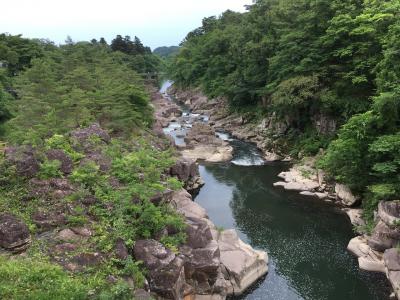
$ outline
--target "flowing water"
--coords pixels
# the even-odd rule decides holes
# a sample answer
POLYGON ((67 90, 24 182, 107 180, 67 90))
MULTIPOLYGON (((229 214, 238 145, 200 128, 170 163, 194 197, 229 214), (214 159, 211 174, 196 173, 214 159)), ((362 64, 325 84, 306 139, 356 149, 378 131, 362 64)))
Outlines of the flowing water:
MULTIPOLYGON (((347 252, 346 247, 349 241, 354 235, 351 224, 345 215, 335 207, 319 200, 302 196, 297 193, 286 191, 272 185, 278 180, 277 175, 290 166, 284 163, 266 164, 255 147, 251 144, 233 139, 227 133, 219 132, 219 137, 230 142, 234 149, 234 157, 231 162, 214 164, 200 164, 200 173, 206 184, 194 200, 206 209, 212 221, 218 226, 226 228, 235 228, 239 233, 241 238, 255 248, 267 251, 269 256, 269 273, 239 299, 269 299, 273 300, 288 299, 377 300, 388 300, 390 291, 388 283, 384 275, 359 270, 357 260, 347 252)), ((186 107, 187 120, 190 124, 193 117, 186 107)))

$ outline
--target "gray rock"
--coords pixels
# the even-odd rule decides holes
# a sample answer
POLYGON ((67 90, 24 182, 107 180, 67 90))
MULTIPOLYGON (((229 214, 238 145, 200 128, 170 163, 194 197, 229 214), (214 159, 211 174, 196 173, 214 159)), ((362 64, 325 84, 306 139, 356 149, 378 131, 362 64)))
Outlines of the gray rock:
POLYGON ((152 295, 148 292, 142 289, 136 289, 134 293, 134 299, 137 300, 149 300, 153 299, 152 295))
POLYGON ((70 183, 68 179, 56 178, 45 180, 41 180, 34 178, 29 181, 29 192, 30 198, 40 198, 46 200, 53 201, 57 199, 61 199, 67 196, 72 194, 75 190, 71 183, 70 183))
POLYGON ((400 224, 400 203, 399 199, 394 201, 381 201, 378 205, 378 215, 381 220, 386 224, 389 226, 395 226, 400 224))
POLYGON ((391 227, 382 221, 379 221, 374 229, 371 237, 368 242, 368 245, 373 249, 378 251, 383 252, 387 249, 396 247, 400 240, 400 227, 391 227))
POLYGON ((4 213, 0 215, 0 247, 4 248, 9 251, 16 253, 21 252, 27 249, 30 243, 31 239, 30 235, 29 230, 25 223, 20 220, 14 216, 8 213, 4 213))
POLYGON ((186 244, 193 249, 202 248, 206 247, 212 239, 213 238, 211 232, 209 225, 204 221, 200 219, 196 218, 187 218, 186 222, 187 226, 186 228, 187 240, 186 244))
POLYGON ((71 132, 71 137, 72 137, 83 143, 87 141, 91 136, 96 136, 98 137, 105 142, 110 142, 111 139, 109 135, 106 131, 102 129, 98 123, 94 123, 88 127, 75 130, 71 132))
POLYGON ((383 256, 385 264, 387 269, 391 271, 400 271, 400 254, 399 249, 395 248, 390 248, 392 249, 388 249, 384 252, 384 256, 383 256))
POLYGON ((117 239, 114 252, 115 252, 116 257, 121 260, 125 260, 127 259, 129 255, 128 250, 126 246, 124 241, 120 238, 118 239, 117 239))
POLYGON ((198 168, 196 163, 194 160, 182 158, 179 158, 175 164, 175 165, 171 167, 170 172, 171 176, 177 176, 180 181, 186 182, 191 178, 197 176, 198 176, 198 168))
POLYGON ((345 206, 351 207, 356 205, 359 204, 360 200, 360 198, 353 195, 353 194, 348 186, 340 184, 336 184, 335 187, 335 191, 337 195, 337 196, 345 206))
POLYGON ((134 253, 136 260, 143 261, 145 267, 149 270, 148 277, 151 289, 159 295, 168 299, 183 299, 185 282, 184 267, 184 263, 182 259, 176 256, 173 252, 166 248, 160 243, 154 240, 140 240, 135 243, 134 249, 134 253))
POLYGON ((97 252, 93 252, 95 253, 81 253, 76 255, 71 259, 71 263, 76 266, 79 271, 83 270, 86 268, 98 266, 103 260, 103 258, 101 254, 97 252))
POLYGON ((195 289, 196 293, 205 293, 209 294, 214 292, 217 279, 220 272, 220 253, 219 249, 218 244, 215 240, 209 242, 207 246, 191 250, 185 258, 185 273, 186 279, 195 289))
POLYGON ((110 135, 106 131, 102 129, 98 123, 95 123, 85 128, 80 128, 75 130, 70 133, 71 139, 73 143, 74 148, 78 150, 82 150, 86 153, 90 153, 96 149, 96 143, 93 143, 92 138, 97 137, 102 143, 109 143, 111 139, 110 135))
POLYGON ((19 147, 7 147, 5 150, 5 160, 10 164, 15 165, 18 175, 29 178, 33 177, 39 172, 40 166, 39 162, 36 157, 36 154, 34 150, 31 146, 23 146, 19 147))
POLYGON ((80 236, 74 232, 70 229, 63 229, 57 234, 56 239, 63 242, 76 242, 81 240, 81 236, 80 236))
POLYGON ((254 250, 250 245, 246 244, 240 240, 235 230, 224 230, 219 237, 218 242, 221 254, 220 256, 221 262, 227 270, 230 277, 230 281, 232 285, 232 290, 228 293, 236 295, 240 295, 252 284, 267 273, 268 269, 267 262, 268 264, 268 258, 266 252, 254 250))

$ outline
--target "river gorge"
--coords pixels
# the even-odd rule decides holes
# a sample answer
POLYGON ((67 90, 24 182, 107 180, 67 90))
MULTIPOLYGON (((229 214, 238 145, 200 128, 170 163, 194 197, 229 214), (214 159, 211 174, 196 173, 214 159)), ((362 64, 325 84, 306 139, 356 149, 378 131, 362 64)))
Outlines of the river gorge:
MULTIPOLYGON (((205 184, 193 200, 205 208, 212 222, 220 228, 236 228, 241 239, 255 248, 266 251, 269 256, 269 270, 267 276, 261 279, 239 299, 389 299, 390 289, 384 274, 363 271, 358 268, 357 260, 345 249, 348 243, 355 235, 350 222, 345 214, 336 206, 314 198, 302 196, 295 192, 286 191, 272 184, 278 180, 278 174, 288 169, 290 164, 284 162, 266 163, 254 145, 230 137, 228 133, 218 132, 217 136, 229 142, 233 149, 233 159, 227 162, 213 163, 199 163, 200 174, 205 184)), ((163 130, 174 138, 176 144, 183 145, 186 132, 192 127, 192 118, 206 123, 209 117, 196 114, 192 115, 188 107, 182 107, 184 117, 171 123, 163 130)), ((172 82, 166 81, 160 91, 168 102, 174 100, 166 92, 172 82)))

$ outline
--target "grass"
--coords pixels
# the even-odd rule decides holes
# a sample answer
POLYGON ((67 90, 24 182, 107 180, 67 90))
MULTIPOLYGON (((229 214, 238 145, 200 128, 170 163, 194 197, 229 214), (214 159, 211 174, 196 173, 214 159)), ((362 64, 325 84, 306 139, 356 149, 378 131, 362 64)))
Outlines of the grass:
POLYGON ((81 280, 76 278, 62 270, 62 268, 43 260, 35 260, 27 258, 21 259, 10 259, 4 256, 0 256, 0 298, 5 299, 87 299, 90 291, 89 287, 84 284, 81 280))

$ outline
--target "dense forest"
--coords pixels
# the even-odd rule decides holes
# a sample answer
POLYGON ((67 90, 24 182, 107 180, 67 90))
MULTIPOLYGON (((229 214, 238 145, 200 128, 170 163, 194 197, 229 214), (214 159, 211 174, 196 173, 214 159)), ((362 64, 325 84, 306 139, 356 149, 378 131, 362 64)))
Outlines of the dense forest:
POLYGON ((167 58, 172 56, 178 53, 179 51, 179 46, 168 46, 170 47, 165 46, 163 47, 159 47, 154 49, 153 52, 154 54, 158 55, 163 58, 167 58))
POLYGON ((23 256, 8 260, 7 251, 0 256, 0 299, 105 299, 132 299, 132 292, 144 285, 144 268, 126 251, 137 239, 157 236, 165 246, 174 249, 184 240, 182 217, 165 205, 152 202, 152 198, 157 197, 167 189, 172 190, 182 187, 179 181, 165 174, 174 163, 173 153, 169 148, 169 144, 152 134, 153 110, 149 103, 149 96, 142 77, 143 73, 156 71, 161 61, 136 38, 132 41, 127 37, 117 36, 109 46, 104 39, 74 43, 69 37, 64 45, 58 46, 48 40, 32 40, 6 34, 0 34, 0 127, 0 218, 1 224, 0 247, 15 253, 26 250, 23 256), (159 236, 166 227, 175 230, 172 234, 159 236))
POLYGON ((348 185, 356 192, 365 196, 366 214, 370 221, 378 201, 399 199, 400 193, 400 110, 400 1, 348 0, 342 1, 332 0, 257 0, 243 13, 227 11, 219 17, 204 18, 202 26, 187 34, 179 52, 170 65, 170 72, 177 85, 182 88, 200 88, 209 98, 222 97, 227 99, 232 110, 252 115, 254 122, 268 115, 275 115, 291 124, 283 138, 291 141, 292 148, 307 154, 315 154, 323 147, 325 153, 318 163, 337 181, 348 185), (318 133, 311 121, 314 115, 321 115, 335 122, 337 131, 318 133))

